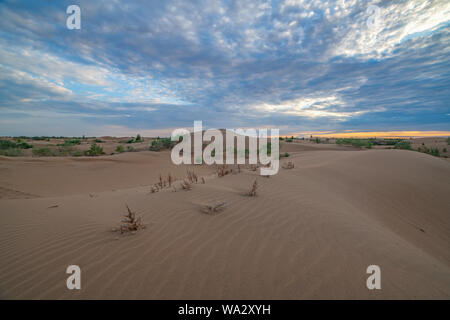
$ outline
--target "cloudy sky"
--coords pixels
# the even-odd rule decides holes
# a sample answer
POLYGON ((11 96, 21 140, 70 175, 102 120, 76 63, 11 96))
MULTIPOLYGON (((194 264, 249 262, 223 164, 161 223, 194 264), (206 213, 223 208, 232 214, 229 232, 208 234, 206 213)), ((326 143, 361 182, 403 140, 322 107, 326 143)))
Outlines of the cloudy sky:
POLYGON ((0 135, 132 135, 139 133, 146 135, 169 134, 173 128, 192 127, 194 120, 202 120, 206 127, 224 128, 251 127, 278 127, 282 133, 359 131, 450 130, 450 0, 386 1, 343 0, 227 1, 143 1, 95 0, 47 1, 3 0, 0 4, 0 135), (66 25, 67 6, 77 4, 81 10, 81 30, 69 30, 66 25))

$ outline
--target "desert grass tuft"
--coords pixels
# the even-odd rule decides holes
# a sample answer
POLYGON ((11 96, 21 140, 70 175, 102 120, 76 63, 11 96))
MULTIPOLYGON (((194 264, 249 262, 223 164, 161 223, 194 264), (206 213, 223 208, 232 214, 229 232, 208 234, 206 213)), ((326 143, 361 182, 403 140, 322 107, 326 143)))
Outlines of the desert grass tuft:
POLYGON ((229 171, 226 165, 224 164, 220 166, 219 166, 217 170, 218 177, 222 177, 232 172, 230 170, 229 171))
POLYGON ((192 171, 187 170, 187 178, 190 183, 198 183, 198 176, 192 171))
POLYGON ((226 206, 226 202, 221 201, 223 202, 218 202, 212 205, 205 205, 202 209, 202 211, 203 213, 213 215, 220 212, 224 210, 226 206))
POLYGON ((184 180, 181 184, 181 188, 184 190, 188 191, 192 189, 192 183, 187 180, 184 180))
POLYGON ((258 186, 256 178, 252 186, 252 189, 249 191, 248 196, 256 196, 256 193, 258 186))
POLYGON ((122 234, 129 232, 133 234, 137 231, 143 229, 145 229, 145 225, 143 224, 142 219, 141 217, 136 218, 136 217, 135 213, 131 211, 127 204, 126 206, 128 213, 123 217, 125 217, 122 221, 123 223, 118 227, 120 228, 114 228, 113 231, 118 231, 122 234))
POLYGON ((283 165, 282 168, 287 169, 293 169, 294 167, 294 163, 290 161, 289 162, 283 165))

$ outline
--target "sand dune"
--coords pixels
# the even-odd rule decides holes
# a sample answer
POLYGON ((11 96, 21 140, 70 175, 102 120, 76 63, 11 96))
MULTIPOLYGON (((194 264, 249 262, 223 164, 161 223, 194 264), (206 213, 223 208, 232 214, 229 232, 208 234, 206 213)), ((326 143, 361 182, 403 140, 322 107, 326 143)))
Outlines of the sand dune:
POLYGON ((276 176, 265 178, 248 169, 220 178, 214 175, 214 167, 200 166, 193 168, 198 175, 206 177, 206 184, 195 184, 191 191, 165 189, 156 193, 150 193, 150 186, 157 182, 160 173, 166 175, 170 172, 177 178, 184 178, 187 167, 170 165, 169 152, 126 153, 108 157, 88 158, 52 158, 0 160, 0 215, 0 296, 5 298, 58 299, 177 299, 261 299, 360 298, 364 299, 399 298, 450 298, 450 203, 448 196, 450 189, 450 168, 448 162, 422 153, 396 150, 377 150, 349 152, 345 149, 329 150, 322 146, 319 152, 289 145, 291 156, 282 162, 293 161, 296 168, 289 170, 281 169, 276 176), (125 204, 142 217, 148 228, 133 235, 120 235, 111 231, 126 212, 125 204), (66 288, 66 267, 71 264, 80 265, 82 272, 82 289, 71 291, 66 288), (366 267, 373 264, 381 266, 382 289, 369 291, 366 287, 366 267), (202 206, 224 200, 227 204, 225 210, 215 215, 201 213, 202 206), (244 196, 256 178, 259 185, 257 197, 244 196))

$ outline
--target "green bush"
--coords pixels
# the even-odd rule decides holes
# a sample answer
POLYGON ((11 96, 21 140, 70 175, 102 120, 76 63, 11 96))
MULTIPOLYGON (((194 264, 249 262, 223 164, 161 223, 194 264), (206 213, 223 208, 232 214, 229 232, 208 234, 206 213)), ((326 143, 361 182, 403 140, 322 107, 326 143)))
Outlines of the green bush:
POLYGON ((125 152, 125 150, 123 146, 122 145, 118 145, 115 150, 116 152, 120 153, 125 152))
POLYGON ((97 138, 93 140, 95 141, 93 142, 98 143, 104 143, 104 141, 100 139, 97 138))
POLYGON ((92 143, 90 148, 91 149, 87 150, 86 154, 90 156, 97 156, 103 154, 103 148, 99 146, 95 143, 92 143))
POLYGON ((440 156, 440 152, 438 148, 431 148, 428 153, 431 155, 438 157, 440 156))
POLYGON ((57 146, 62 146, 64 147, 69 146, 73 146, 81 144, 81 140, 79 139, 68 139, 64 141, 65 142, 61 144, 57 144, 57 146))
POLYGON ((41 148, 33 148, 32 152, 34 156, 54 156, 57 154, 49 148, 47 147, 43 147, 41 148))
POLYGON ((411 143, 409 141, 403 140, 404 141, 397 142, 394 147, 396 149, 400 149, 409 150, 413 149, 411 147, 411 143))
POLYGON ((16 156, 21 156, 23 153, 22 149, 14 148, 10 148, 8 149, 0 149, 0 155, 13 157, 16 156))
POLYGON ((343 145, 349 145, 360 148, 365 147, 369 149, 372 148, 372 141, 368 139, 364 139, 348 138, 339 138, 337 139, 336 140, 336 144, 343 145))
POLYGON ((141 134, 137 134, 136 138, 135 139, 136 144, 138 142, 143 142, 143 140, 140 135, 141 134))
POLYGON ((158 137, 157 139, 153 140, 151 145, 149 148, 150 151, 159 151, 165 149, 169 149, 172 147, 173 143, 170 138, 160 138, 158 137))
POLYGON ((25 142, 22 142, 19 138, 17 143, 9 140, 0 140, 0 150, 17 149, 27 149, 32 148, 32 146, 25 142))
POLYGON ((291 155, 287 152, 283 153, 285 154, 280 154, 280 158, 287 157, 288 157, 291 155))

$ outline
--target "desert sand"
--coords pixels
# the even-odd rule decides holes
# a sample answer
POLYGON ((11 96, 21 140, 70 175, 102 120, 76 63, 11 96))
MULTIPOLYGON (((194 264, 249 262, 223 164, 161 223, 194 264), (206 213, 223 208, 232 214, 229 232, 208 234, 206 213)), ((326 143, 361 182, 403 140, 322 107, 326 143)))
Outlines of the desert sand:
POLYGON ((293 169, 281 169, 277 175, 267 178, 246 167, 222 177, 217 176, 215 166, 176 166, 171 163, 169 151, 154 152, 144 151, 94 157, 0 157, 0 297, 8 299, 433 299, 450 299, 450 166, 447 160, 422 153, 402 150, 359 150, 333 145, 307 145, 282 143, 281 150, 290 152, 290 157, 281 159, 282 164, 291 161, 296 165, 293 169), (133 234, 112 232, 127 211, 126 205, 144 220, 146 228, 133 234), (73 264, 81 267, 82 290, 68 290, 66 268, 73 264), (366 268, 374 264, 381 267, 381 290, 368 290, 366 268), (194 183, 189 192, 177 187, 188 169, 205 178, 205 183, 194 183), (154 194, 150 191, 161 173, 165 178, 170 172, 175 179, 176 191, 168 187, 154 194), (217 202, 226 202, 225 209, 213 215, 205 214, 201 208, 217 202), (246 196, 256 178, 258 183, 257 196, 246 196))

